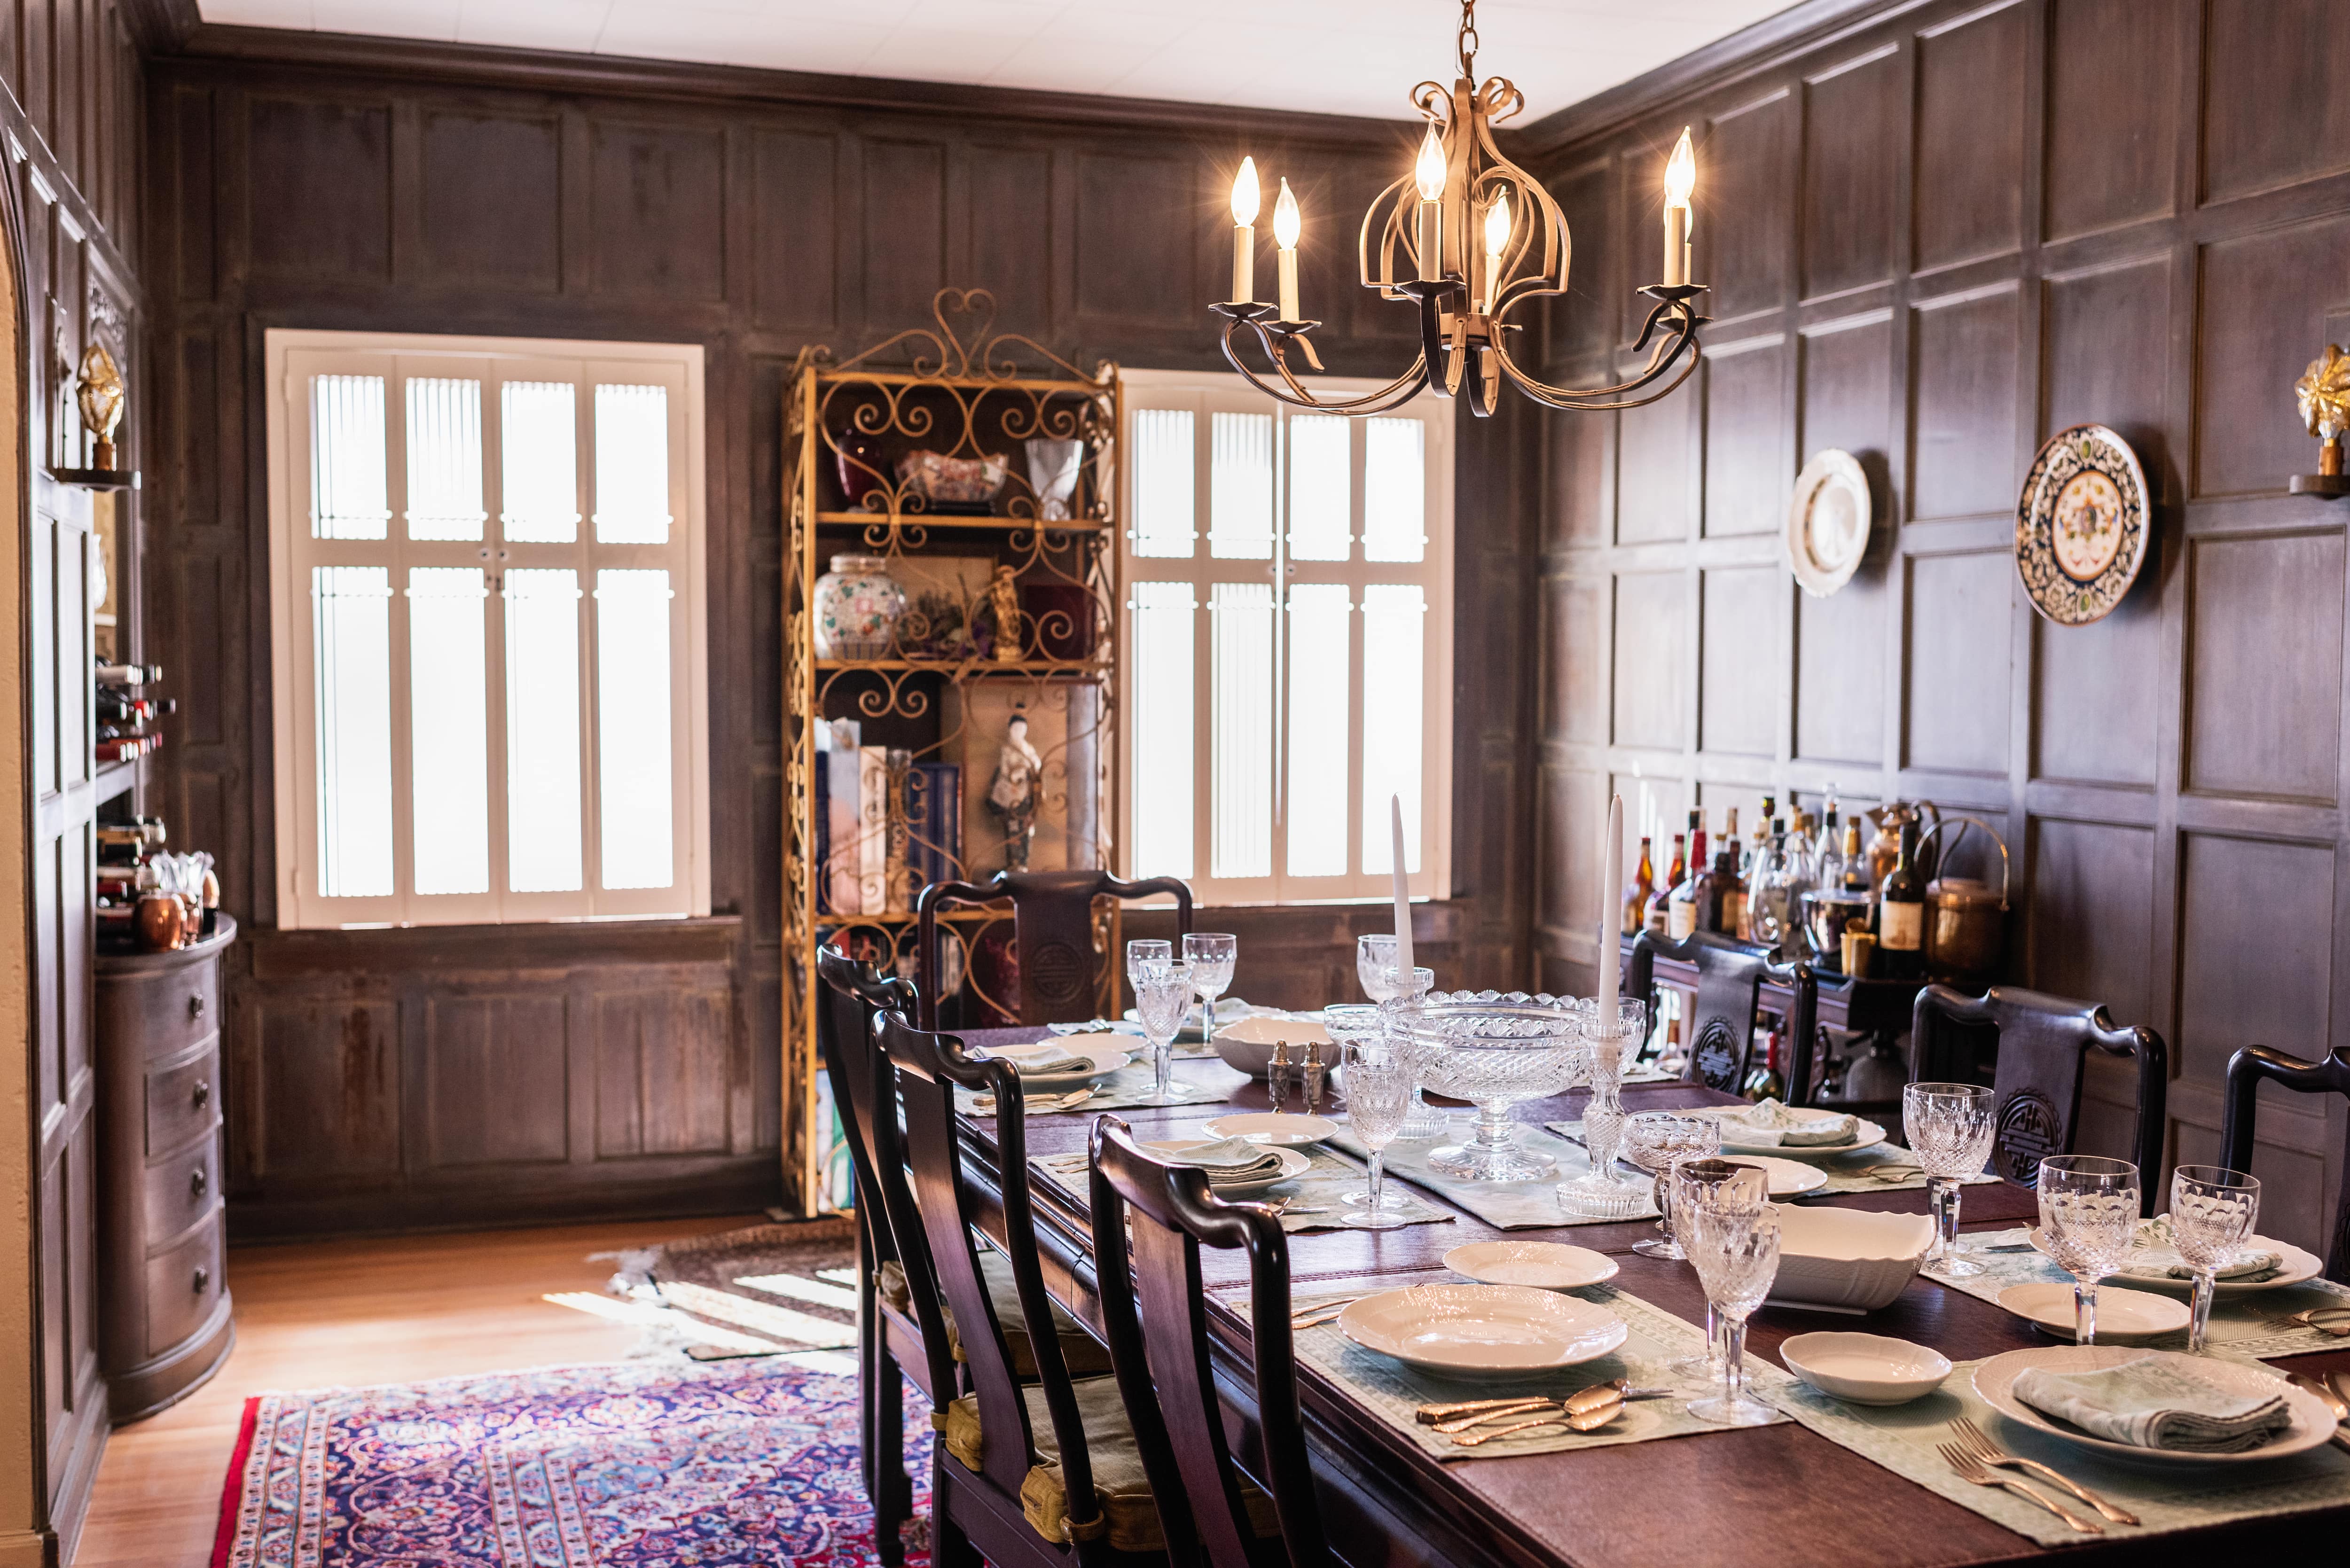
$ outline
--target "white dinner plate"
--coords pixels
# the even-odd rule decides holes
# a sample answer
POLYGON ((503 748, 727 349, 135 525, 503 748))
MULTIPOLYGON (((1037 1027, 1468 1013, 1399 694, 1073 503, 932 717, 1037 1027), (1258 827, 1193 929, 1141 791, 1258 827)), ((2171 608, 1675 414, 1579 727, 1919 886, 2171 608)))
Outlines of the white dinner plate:
POLYGON ((1289 1113, 1246 1113, 1222 1116, 1202 1124, 1201 1132, 1212 1138, 1240 1137, 1254 1143, 1284 1147, 1305 1147, 1323 1142, 1338 1132, 1338 1124, 1326 1117, 1289 1113))
POLYGON ((1722 1156, 1731 1163, 1761 1168, 1767 1173, 1769 1196, 1775 1198, 1790 1197, 1815 1190, 1827 1183, 1827 1173, 1821 1168, 1775 1156, 1750 1155, 1726 1155, 1722 1156))
POLYGON ((1603 1282, 1617 1275, 1620 1267, 1615 1259, 1588 1249, 1561 1243, 1521 1241, 1501 1241, 1457 1246, 1443 1254, 1443 1265, 1474 1282, 1486 1284, 1529 1287, 1550 1291, 1566 1291, 1603 1282))
POLYGON ((1429 1284, 1370 1295, 1347 1305, 1336 1321, 1338 1331, 1356 1345, 1443 1376, 1475 1381, 1513 1378, 1589 1361, 1617 1349, 1628 1336, 1628 1326, 1613 1313, 1575 1297, 1525 1286, 1429 1284))
POLYGON ((1850 1141, 1837 1144, 1794 1146, 1739 1143, 1737 1124, 1722 1117, 1722 1151, 1725 1155, 1755 1154, 1798 1159, 1839 1157, 1884 1143, 1887 1134, 1885 1127, 1864 1118, 1856 1118, 1855 1135, 1850 1141))
MULTIPOLYGON (((2190 1315, 2187 1304, 2174 1296, 2117 1287, 2099 1290, 2096 1301, 2095 1334, 2099 1339, 2146 1340, 2188 1328, 2190 1315)), ((2075 1334, 2076 1317, 2074 1287, 2070 1282, 2035 1282, 2006 1287, 1995 1298, 1998 1305, 2068 1341, 2075 1334)))
MULTIPOLYGON (((1309 1157, 1290 1148, 1274 1147, 1269 1150, 1281 1159, 1281 1168, 1278 1172, 1238 1181, 1211 1179, 1211 1189, 1217 1196, 1231 1197, 1261 1191, 1281 1182, 1296 1179, 1311 1168, 1309 1157)), ((1140 1143, 1139 1147, 1157 1153, 1172 1154, 1204 1147, 1218 1139, 1181 1138, 1140 1143)))
POLYGON ((1024 1089, 1066 1090, 1092 1083, 1130 1064, 1133 1054, 1108 1044, 1076 1036, 1027 1044, 998 1045, 979 1050, 975 1054, 984 1058, 1003 1060, 1016 1065, 1024 1058, 1065 1054, 1088 1058, 1087 1064, 1061 1071, 1020 1075, 1024 1089))
POLYGON ((2192 1374, 2232 1392, 2251 1394, 2282 1393, 2292 1407, 2294 1424, 2260 1449, 2234 1454, 2190 1453, 2125 1444, 2098 1438, 2033 1408, 2015 1397, 2012 1385, 2023 1371, 2034 1366, 2060 1372, 2095 1371, 2149 1355, 2171 1355, 2178 1354, 2100 1345, 2023 1349, 1997 1355, 1980 1363, 1971 1376, 1975 1392, 2005 1417, 2075 1445, 2125 1459, 2154 1465, 2237 1464, 2273 1460, 2324 1445, 2335 1428, 2331 1410, 2314 1396, 2289 1385, 2265 1366, 2204 1356, 2178 1355, 2192 1374))
MULTIPOLYGON (((2291 1287, 2318 1277, 2324 1271, 2324 1261, 2306 1251, 2274 1239, 2252 1235, 2243 1243, 2248 1250, 2274 1252, 2281 1257, 2281 1272, 2270 1279, 2250 1282, 2218 1280, 2215 1293, 2220 1297, 2291 1287)), ((2130 1271, 2138 1254, 2134 1249, 2132 1260, 2122 1270, 2105 1277, 2106 1281, 2141 1290, 2176 1291, 2183 1295, 2191 1293, 2192 1280, 2173 1278, 2166 1273, 2140 1273, 2130 1271)), ((2048 1252, 2042 1228, 2033 1227, 2030 1231, 2031 1243, 2044 1255, 2048 1252)))

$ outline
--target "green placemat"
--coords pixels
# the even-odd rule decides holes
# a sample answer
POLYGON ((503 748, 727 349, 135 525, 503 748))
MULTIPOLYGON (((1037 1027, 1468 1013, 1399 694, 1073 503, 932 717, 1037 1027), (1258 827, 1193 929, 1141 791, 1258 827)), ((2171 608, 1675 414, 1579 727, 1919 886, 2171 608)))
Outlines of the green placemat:
MULTIPOLYGON (((1555 1171, 1543 1179, 1519 1182, 1467 1181, 1432 1171, 1426 1163, 1431 1150, 1467 1137, 1467 1123, 1456 1119, 1447 1138, 1394 1142, 1386 1151, 1387 1173, 1439 1195, 1490 1225, 1503 1230, 1546 1228, 1654 1219, 1658 1212, 1650 1199, 1652 1186, 1647 1176, 1623 1170, 1637 1198, 1637 1206, 1619 1215, 1598 1217, 1572 1213, 1561 1205, 1558 1183, 1589 1172, 1589 1158, 1581 1146, 1534 1127, 1517 1125, 1516 1136, 1527 1148, 1549 1155, 1557 1161, 1555 1171)), ((1342 1128, 1330 1143, 1360 1158, 1367 1156, 1349 1128, 1342 1128)))
MULTIPOLYGON (((1346 1228, 1342 1216, 1348 1207, 1342 1194, 1364 1187, 1367 1175, 1362 1167, 1325 1149, 1313 1150, 1309 1168, 1301 1176, 1245 1195, 1235 1195, 1237 1200, 1274 1202, 1290 1200, 1282 1216, 1283 1229, 1289 1233, 1346 1228)), ((1057 1183, 1084 1199, 1089 1156, 1073 1154, 1033 1158, 1030 1165, 1057 1183)), ((1406 1185, 1389 1180, 1385 1194, 1405 1199, 1399 1211, 1411 1225, 1454 1221, 1453 1213, 1413 1197, 1406 1185)))
MULTIPOLYGON (((1927 1179, 1912 1166, 1912 1175, 1887 1180, 1866 1174, 1870 1168, 1907 1163, 1909 1152, 1886 1142, 1842 1152, 1834 1157, 1799 1159, 1784 1153, 1777 1157, 1822 1168, 1828 1178, 1825 1186, 1794 1197, 1789 1201, 1805 1201, 1856 1192, 1873 1192, 1924 1189, 1927 1179)), ((1583 1138, 1583 1124, 1579 1121, 1544 1123, 1545 1129, 1579 1145, 1583 1138)), ((1987 1185, 1998 1183, 1999 1177, 1985 1173, 1961 1179, 1962 1185, 1987 1185)), ((1725 1158, 1740 1158, 1746 1151, 1725 1151, 1725 1158)))
MULTIPOLYGON (((2128 1539, 2294 1512, 2350 1505, 2350 1455, 2329 1446, 2266 1464, 2134 1464, 2110 1459, 1998 1415, 1971 1387, 1975 1362, 1959 1363, 1939 1391, 1907 1405, 1881 1408, 1847 1404, 1791 1379, 1767 1397, 1799 1423, 1913 1482, 2045 1546, 2071 1545, 2106 1539, 2128 1539), (2059 1519, 2003 1488, 1982 1487, 1960 1479, 1936 1452, 1935 1444, 1950 1440, 1949 1422, 1967 1415, 2002 1449, 2048 1465, 2141 1519, 2138 1527, 2101 1521, 2104 1537, 2077 1533, 2059 1519)), ((2095 1511, 2028 1472, 2005 1471, 2051 1495, 2086 1518, 2095 1511)))
MULTIPOLYGON (((2315 1307, 2350 1304, 2350 1289, 2320 1279, 2293 1286, 2217 1296, 2213 1305, 2208 1334, 2212 1348, 2247 1359, 2269 1359, 2345 1348, 2350 1342, 2318 1329, 2278 1324, 2272 1320, 2315 1307)), ((1986 1267, 1983 1273, 1955 1281, 1925 1274, 1936 1282, 1995 1303, 2000 1292, 2022 1282, 2072 1282, 2072 1276, 2031 1245, 2027 1227, 1969 1233, 1963 1236, 1972 1257, 1986 1267)), ((2183 1331, 2142 1342, 2149 1349, 2185 1350, 2188 1334, 2183 1331)), ((2110 1279, 2099 1292, 2140 1288, 2110 1279)), ((2186 1299, 2185 1290, 2152 1292, 2186 1299)))
MULTIPOLYGON (((1703 1331, 1625 1291, 1603 1283, 1566 1293, 1604 1307, 1624 1320, 1630 1333, 1615 1353, 1574 1367, 1503 1383, 1461 1381, 1428 1374, 1351 1344, 1333 1324, 1296 1332, 1296 1353, 1433 1458, 1447 1461, 1565 1451, 1726 1430, 1687 1414, 1687 1404, 1708 1391, 1705 1381, 1679 1378, 1669 1369, 1671 1361, 1703 1354, 1703 1331), (1673 1386, 1674 1397, 1631 1401, 1615 1421, 1590 1433, 1549 1427, 1466 1448, 1415 1421, 1419 1404, 1536 1394, 1558 1397, 1617 1377, 1637 1387, 1673 1386)), ((1392 1277, 1362 1281, 1348 1288, 1320 1281, 1294 1295, 1298 1311, 1378 1289, 1400 1288, 1412 1281, 1392 1277)), ((1744 1362, 1750 1393, 1767 1400, 1793 1381, 1786 1373, 1751 1354, 1744 1362)), ((1220 1297, 1246 1312, 1246 1292, 1219 1292, 1220 1297)))

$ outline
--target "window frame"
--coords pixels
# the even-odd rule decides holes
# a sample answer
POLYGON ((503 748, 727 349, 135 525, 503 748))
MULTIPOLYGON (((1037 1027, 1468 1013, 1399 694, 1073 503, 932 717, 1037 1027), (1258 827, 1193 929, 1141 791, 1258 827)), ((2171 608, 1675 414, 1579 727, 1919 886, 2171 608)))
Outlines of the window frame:
POLYGON ((507 924, 697 917, 710 912, 710 854, 704 354, 702 345, 271 328, 265 334, 277 911, 280 929, 507 924), (314 565, 384 565, 396 603, 404 602, 411 566, 466 566, 492 574, 545 566, 576 570, 583 607, 593 608, 598 570, 656 566, 674 573, 670 628, 671 883, 658 888, 600 888, 598 618, 584 613, 578 621, 581 888, 555 893, 508 891, 506 670, 500 587, 486 582, 484 616, 490 888, 485 893, 420 894, 415 890, 409 616, 390 618, 392 894, 336 898, 320 893, 315 636, 308 577, 314 565), (406 538, 406 382, 421 375, 479 379, 484 523, 480 540, 431 541, 406 538), (384 540, 324 540, 310 536, 312 467, 311 376, 338 372, 385 377, 387 527, 384 540), (508 541, 500 527, 504 477, 499 431, 504 382, 564 380, 576 386, 577 525, 571 544, 508 541), (660 545, 596 542, 595 387, 613 382, 668 388, 670 541, 660 545))
MULTIPOLYGON (((1124 876, 1149 874, 1135 857, 1137 701, 1128 676, 1140 639, 1133 598, 1139 582, 1183 581, 1193 585, 1192 890, 1202 906, 1305 906, 1390 901, 1391 873, 1359 871, 1364 827, 1365 585, 1418 584, 1427 597, 1422 670, 1422 776, 1417 870, 1408 876, 1409 893, 1418 900, 1450 897, 1452 787, 1455 404, 1426 391, 1383 417, 1418 419, 1424 430, 1426 559, 1413 564, 1364 560, 1366 437, 1363 420, 1349 420, 1348 560, 1298 560, 1290 554, 1289 420, 1312 411, 1289 409, 1232 372, 1123 369, 1124 531, 1119 541, 1125 599, 1119 667, 1122 781, 1117 803, 1119 863, 1124 876), (1213 877, 1214 639, 1207 610, 1211 583, 1261 580, 1274 583, 1272 755, 1273 870, 1266 877, 1213 877), (1291 587, 1341 584, 1350 590, 1347 800, 1349 872, 1331 877, 1295 877, 1287 871, 1290 790, 1288 699, 1291 587), (1213 438, 1207 421, 1218 411, 1274 414, 1274 554, 1267 561, 1211 556, 1213 438), (1194 413, 1194 548, 1191 556, 1139 556, 1135 419, 1142 410, 1188 408, 1194 413)), ((1342 398, 1374 391, 1386 383, 1366 379, 1315 377, 1315 392, 1342 398)))

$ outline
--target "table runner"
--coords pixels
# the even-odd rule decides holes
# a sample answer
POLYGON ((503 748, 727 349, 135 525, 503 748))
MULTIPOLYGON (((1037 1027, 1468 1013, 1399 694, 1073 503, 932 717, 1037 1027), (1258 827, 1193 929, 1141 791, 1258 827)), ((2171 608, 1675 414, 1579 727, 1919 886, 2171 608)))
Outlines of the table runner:
MULTIPOLYGON (((1423 1372, 1351 1344, 1333 1324, 1295 1333, 1296 1354, 1432 1458, 1448 1462, 1582 1449, 1728 1430, 1688 1415, 1686 1404, 1707 1391, 1705 1382, 1675 1377, 1668 1364, 1704 1352, 1702 1330, 1627 1292, 1601 1283, 1566 1293, 1600 1305, 1624 1320, 1630 1332, 1626 1343, 1612 1354, 1576 1366, 1502 1384, 1455 1380, 1423 1372), (1636 1386, 1673 1386, 1674 1397, 1629 1402, 1619 1418, 1591 1433, 1553 1427, 1465 1448, 1416 1422, 1413 1411, 1422 1403, 1484 1398, 1525 1393, 1559 1397, 1619 1376, 1636 1386)), ((1293 1296, 1298 1311, 1375 1290, 1440 1282, 1391 1275, 1346 1283, 1316 1280, 1293 1296)), ((1745 1360, 1749 1391, 1764 1399, 1794 1381, 1786 1373, 1751 1354, 1745 1360)), ((1245 1314, 1248 1293, 1238 1288, 1216 1293, 1245 1314)))
MULTIPOLYGON (((2216 1297, 2208 1331, 2212 1348, 2241 1358, 2262 1360, 2345 1348, 2345 1340, 2314 1328, 2275 1324, 2270 1320, 2323 1305, 2350 1305, 2350 1289, 2321 1279, 2272 1290, 2216 1297)), ((1964 1237, 1974 1259, 1985 1265, 1985 1272, 1960 1280, 1921 1276, 1995 1304, 2001 1291, 2027 1282, 2072 1283, 2072 1276, 2030 1244, 2028 1227, 1969 1233, 1964 1237), (2023 1249, 2011 1251, 1988 1251, 2002 1247, 2023 1249)), ((2134 1344, 2155 1349, 2184 1350, 2188 1334, 2185 1330, 2134 1344)), ((2101 1286, 2101 1295, 2115 1289, 2136 1288, 2111 1280, 2101 1286)), ((2183 1288, 2178 1292, 2152 1292, 2186 1300, 2183 1288)))
MULTIPOLYGON (((1797 1162, 1818 1167, 1827 1174, 1826 1183, 1820 1188, 1790 1198, 1787 1201, 1804 1201, 1859 1192, 1881 1192, 1924 1189, 1927 1180, 1922 1172, 1895 1180, 1884 1180, 1864 1174, 1870 1167, 1908 1162, 1909 1152, 1889 1143, 1880 1143, 1863 1148, 1843 1151, 1833 1157, 1802 1159, 1797 1162)), ((1545 1129, 1578 1145, 1583 1141, 1583 1122, 1577 1121, 1544 1123, 1545 1129)), ((1961 1179, 1962 1185, 1992 1185, 2002 1179, 1994 1175, 1983 1173, 1961 1179)), ((1762 1155, 1759 1151, 1724 1151, 1724 1157, 1734 1159, 1762 1155)), ((1623 1161, 1627 1170, 1638 1169, 1623 1161)), ((1795 1158, 1783 1152, 1778 1158, 1795 1158)))
MULTIPOLYGON (((1156 1084, 1155 1071, 1149 1064, 1139 1062, 1121 1068, 1095 1083, 1093 1095, 1063 1110, 1030 1109, 1031 1116, 1070 1114, 1085 1115, 1150 1105, 1156 1084)), ((1174 1104, 1193 1105, 1225 1102, 1245 1079, 1219 1066, 1219 1075, 1232 1081, 1219 1084, 1204 1083, 1186 1075, 1180 1060, 1170 1082, 1174 1104)), ((958 1088, 955 1096, 957 1111, 966 1116, 993 1115, 974 1109, 978 1097, 974 1092, 958 1088)), ((1066 1088, 1027 1090, 1026 1097, 1044 1102, 1072 1091, 1066 1088)))
MULTIPOLYGON (((1292 1199, 1295 1204, 1281 1214, 1283 1229, 1289 1233, 1346 1228, 1341 1217, 1347 1206, 1340 1195, 1365 1183, 1365 1168, 1326 1150, 1312 1150, 1308 1170, 1298 1178, 1275 1184, 1234 1200, 1266 1201, 1292 1199)), ((1086 1155, 1035 1157, 1030 1163, 1039 1172, 1087 1202, 1086 1155)), ((1389 1181, 1386 1193, 1405 1199, 1400 1211, 1412 1225, 1454 1222, 1455 1215, 1411 1196, 1408 1186, 1389 1181)))
MULTIPOLYGON (((2002 1417, 1973 1392, 1970 1376, 1980 1362, 1959 1363, 1939 1391, 1904 1406, 1878 1408, 1847 1404, 1792 1378, 1765 1397, 1804 1426, 1902 1477, 2044 1546, 2067 1546, 2104 1540, 2127 1540, 2350 1503, 2350 1456, 2329 1445, 2271 1463, 2199 1466, 2133 1464, 2110 1459, 2002 1417), (1948 1424, 1960 1414, 1970 1417, 2002 1450, 2045 1463, 2142 1520, 2135 1528, 2102 1521, 2105 1537, 2077 1533, 2055 1516, 2002 1488, 1984 1487, 1961 1480, 1935 1451, 1935 1444, 1950 1439, 1948 1424)), ((2009 1471, 2088 1518, 2095 1513, 2040 1477, 2009 1471)))
MULTIPOLYGON (((1468 1181, 1430 1171, 1426 1161, 1431 1149, 1466 1137, 1466 1125, 1456 1120, 1451 1132, 1443 1139, 1397 1141, 1386 1149, 1387 1172, 1442 1197, 1496 1229, 1515 1230, 1622 1222, 1657 1217, 1648 1179, 1643 1175, 1633 1185, 1638 1205, 1618 1215, 1597 1217, 1570 1213, 1559 1203, 1558 1182, 1588 1173, 1591 1162, 1582 1147, 1539 1128, 1520 1124, 1515 1132, 1526 1147, 1552 1156, 1558 1163, 1555 1173, 1542 1179, 1518 1182, 1468 1181)), ((1353 1156, 1367 1157, 1349 1128, 1343 1128, 1329 1141, 1353 1156)))

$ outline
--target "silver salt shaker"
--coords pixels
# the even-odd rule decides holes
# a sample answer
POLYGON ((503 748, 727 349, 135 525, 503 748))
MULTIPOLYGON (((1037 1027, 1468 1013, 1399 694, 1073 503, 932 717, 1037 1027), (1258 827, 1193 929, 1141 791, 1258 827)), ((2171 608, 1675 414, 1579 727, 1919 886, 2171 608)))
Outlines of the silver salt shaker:
POLYGON ((1287 1054, 1287 1042, 1277 1040, 1267 1070, 1267 1088, 1272 1109, 1278 1114, 1291 1085, 1294 1068, 1287 1054))
POLYGON ((1302 1088, 1305 1110, 1308 1115, 1318 1115, 1326 1083, 1328 1069, 1323 1059, 1319 1042, 1308 1042, 1306 1048, 1306 1055, 1301 1070, 1302 1088))

